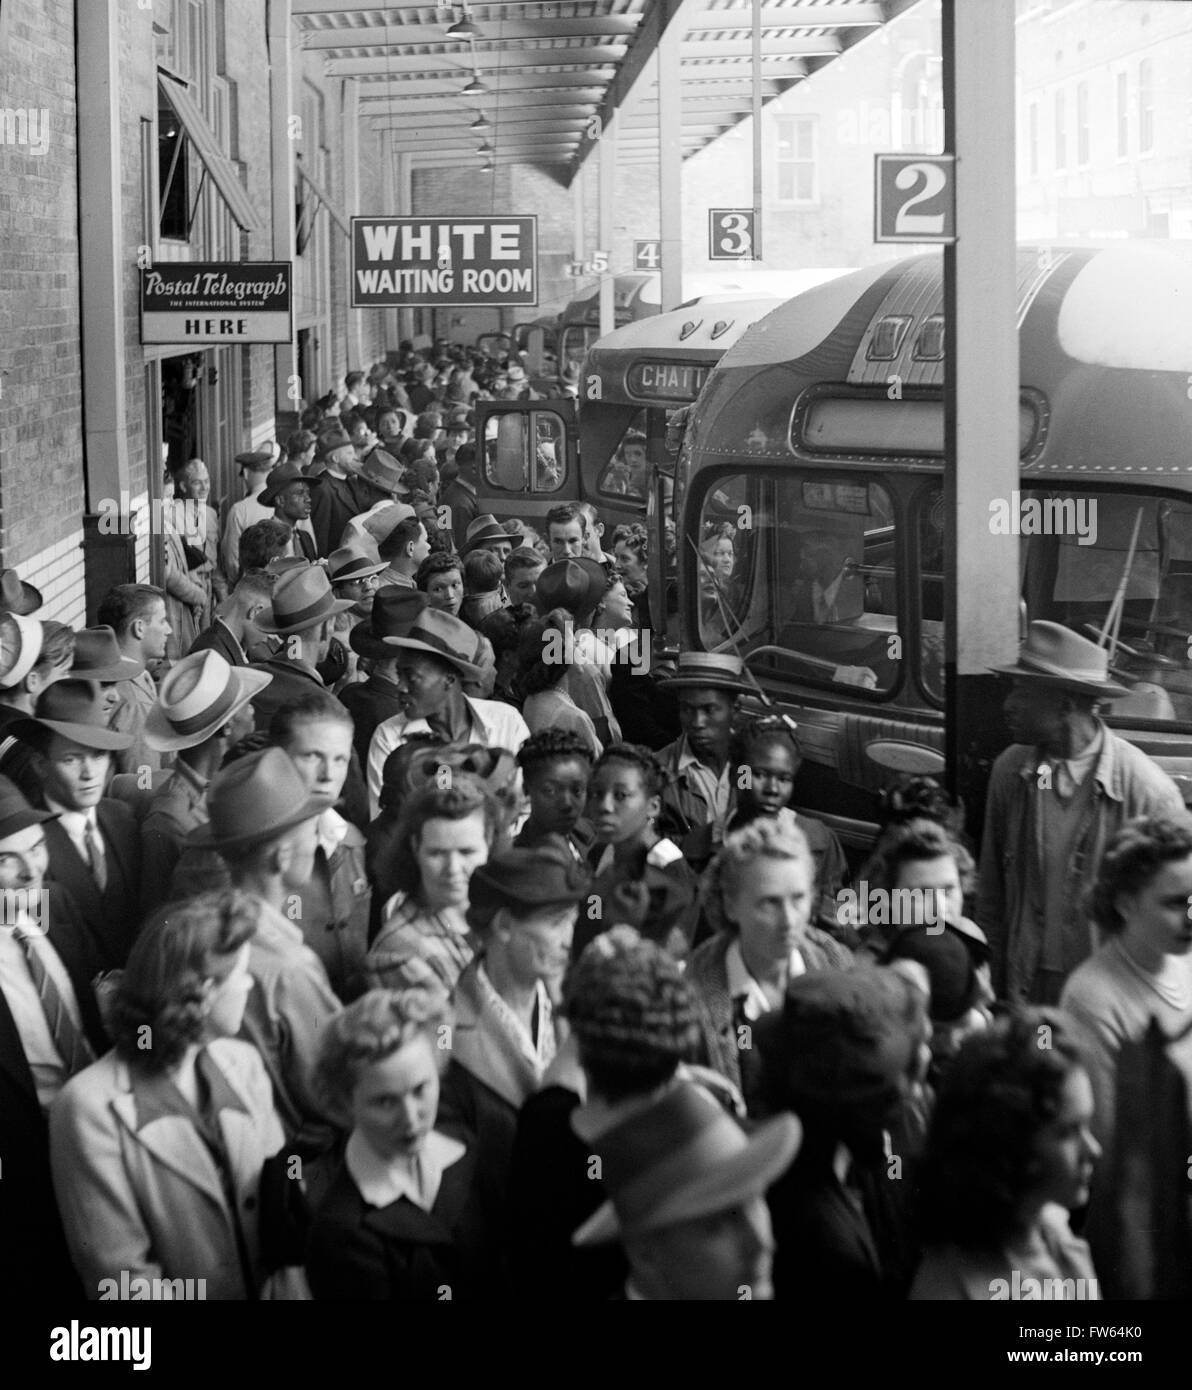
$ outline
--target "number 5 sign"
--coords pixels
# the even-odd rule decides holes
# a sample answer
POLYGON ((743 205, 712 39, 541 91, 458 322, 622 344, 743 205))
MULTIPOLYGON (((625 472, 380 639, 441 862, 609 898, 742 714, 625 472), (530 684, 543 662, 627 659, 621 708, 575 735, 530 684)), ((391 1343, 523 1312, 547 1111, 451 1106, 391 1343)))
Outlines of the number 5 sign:
POLYGON ((709 209, 709 242, 708 259, 713 260, 745 260, 758 259, 754 213, 752 209, 714 209, 709 209))
POLYGON ((875 158, 875 242, 950 243, 956 241, 955 214, 954 155, 935 155, 877 154, 875 158))

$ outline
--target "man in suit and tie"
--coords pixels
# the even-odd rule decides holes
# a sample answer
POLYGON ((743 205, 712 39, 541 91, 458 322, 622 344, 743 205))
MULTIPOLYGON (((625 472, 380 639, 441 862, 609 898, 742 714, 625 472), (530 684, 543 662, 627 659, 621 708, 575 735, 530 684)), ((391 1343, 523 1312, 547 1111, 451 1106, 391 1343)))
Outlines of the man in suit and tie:
POLYGON ((315 535, 310 520, 312 508, 312 489, 322 486, 323 476, 306 477, 295 465, 287 461, 273 470, 266 486, 257 499, 262 506, 274 508, 274 518, 292 527, 293 534, 287 554, 306 559, 313 563, 318 557, 315 535))
POLYGON ((15 722, 11 731, 29 744, 38 756, 42 778, 41 808, 57 817, 46 823, 45 835, 49 851, 48 877, 66 890, 101 949, 101 966, 106 969, 123 967, 139 926, 140 839, 133 812, 125 803, 103 796, 111 771, 114 752, 131 746, 131 736, 108 727, 99 690, 87 681, 64 680, 48 688, 37 701, 35 716, 15 722))
POLYGON ((69 1077, 103 1053, 107 1046, 91 983, 100 968, 98 947, 59 887, 45 882, 47 855, 45 827, 53 822, 52 813, 33 809, 12 782, 0 776, 0 1114, 3 1118, 3 1179, 0 1183, 0 1298, 79 1297, 82 1292, 68 1256, 51 1182, 46 1111, 69 1077))

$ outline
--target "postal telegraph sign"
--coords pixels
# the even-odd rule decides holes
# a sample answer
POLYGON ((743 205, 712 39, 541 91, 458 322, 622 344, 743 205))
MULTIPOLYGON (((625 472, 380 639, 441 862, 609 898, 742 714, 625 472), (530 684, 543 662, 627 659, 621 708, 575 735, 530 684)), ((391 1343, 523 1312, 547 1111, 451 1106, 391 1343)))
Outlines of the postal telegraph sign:
POLYGON ((287 262, 171 262, 140 270, 141 344, 190 345, 249 343, 286 343, 292 340, 291 264, 287 262))
POLYGON ((351 304, 353 308, 402 307, 530 306, 538 303, 537 274, 537 216, 461 218, 397 217, 352 217, 351 304))

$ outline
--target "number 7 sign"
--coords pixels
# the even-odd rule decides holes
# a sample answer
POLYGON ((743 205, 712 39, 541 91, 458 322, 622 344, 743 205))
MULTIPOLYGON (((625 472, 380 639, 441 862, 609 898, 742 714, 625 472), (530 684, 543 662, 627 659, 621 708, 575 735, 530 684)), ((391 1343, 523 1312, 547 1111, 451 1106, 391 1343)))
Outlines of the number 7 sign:
POLYGON ((954 155, 877 154, 875 158, 875 242, 952 243, 956 241, 955 210, 954 155))

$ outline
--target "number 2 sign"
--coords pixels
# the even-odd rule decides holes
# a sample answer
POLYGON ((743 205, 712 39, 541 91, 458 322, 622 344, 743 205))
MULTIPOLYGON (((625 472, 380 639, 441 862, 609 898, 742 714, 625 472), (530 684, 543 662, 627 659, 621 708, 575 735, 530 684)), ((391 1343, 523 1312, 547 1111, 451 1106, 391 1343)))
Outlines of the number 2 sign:
POLYGON ((877 154, 875 158, 875 242, 951 243, 956 241, 955 214, 954 155, 877 154))
POLYGON ((713 260, 750 260, 759 259, 754 214, 752 209, 719 209, 709 209, 709 244, 708 259, 713 260))

